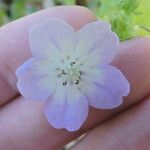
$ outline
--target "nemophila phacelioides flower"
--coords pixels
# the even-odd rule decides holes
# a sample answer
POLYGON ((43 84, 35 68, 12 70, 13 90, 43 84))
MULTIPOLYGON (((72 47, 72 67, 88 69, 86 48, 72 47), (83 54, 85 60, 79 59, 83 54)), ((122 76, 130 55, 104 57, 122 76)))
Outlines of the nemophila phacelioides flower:
POLYGON ((46 118, 52 126, 59 129, 61 128, 65 128, 69 131, 73 131, 78 130, 87 118, 90 106, 100 109, 110 109, 115 108, 121 105, 123 101, 123 97, 128 95, 130 90, 129 82, 127 80, 120 70, 110 64, 114 58, 117 52, 119 44, 119 40, 116 34, 111 31, 111 25, 104 21, 99 20, 94 22, 89 23, 76 32, 71 25, 64 21, 56 18, 49 18, 43 22, 35 25, 32 27, 29 33, 29 43, 31 50, 33 56, 17 69, 16 74, 18 78, 17 86, 20 92, 25 98, 36 101, 45 101, 45 107, 44 109, 46 118))

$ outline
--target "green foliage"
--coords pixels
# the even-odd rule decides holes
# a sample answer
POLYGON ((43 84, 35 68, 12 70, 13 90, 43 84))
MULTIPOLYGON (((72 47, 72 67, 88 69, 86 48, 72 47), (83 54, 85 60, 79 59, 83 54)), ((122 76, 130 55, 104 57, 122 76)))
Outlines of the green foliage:
POLYGON ((37 11, 43 8, 47 8, 47 5, 51 4, 51 6, 56 5, 71 5, 78 4, 82 5, 83 4, 87 7, 93 11, 98 18, 106 20, 110 22, 112 26, 112 30, 117 33, 121 41, 132 38, 137 36, 141 36, 150 35, 150 21, 149 17, 150 13, 150 0, 8 0, 3 0, 0 4, 0 26, 8 22, 9 21, 17 19, 23 16, 37 11))
POLYGON ((76 1, 74 0, 54 0, 55 4, 58 5, 72 5, 76 3, 76 1))
POLYGON ((102 3, 100 8, 99 15, 101 18, 105 19, 111 23, 112 25, 112 30, 117 33, 121 41, 132 38, 133 37, 137 35, 137 26, 133 19, 133 17, 135 14, 139 5, 140 0, 106 0, 102 0, 102 3))
POLYGON ((11 18, 14 19, 12 20, 17 19, 25 15, 26 14, 26 10, 24 9, 26 8, 25 5, 25 3, 26 5, 25 0, 14 0, 12 3, 10 11, 11 11, 11 18))
POLYGON ((133 14, 136 10, 138 7, 140 3, 140 0, 117 0, 116 3, 117 3, 117 7, 120 9, 122 9, 128 14, 133 14))
POLYGON ((101 0, 101 4, 99 8, 97 10, 96 8, 95 14, 100 18, 104 19, 108 21, 112 24, 112 30, 117 33, 121 41, 132 38, 136 36, 145 35, 150 35, 149 29, 150 23, 150 19, 148 19, 150 12, 150 1, 144 0, 101 0))
POLYGON ((7 21, 7 17, 5 8, 1 3, 0 6, 0 26, 6 23, 7 21))
POLYGON ((140 0, 142 1, 138 8, 139 14, 135 15, 134 18, 136 24, 138 24, 138 35, 143 35, 141 36, 150 35, 150 1, 148 0, 140 0))
POLYGON ((112 30, 117 33, 121 41, 132 38, 132 37, 136 35, 136 27, 132 21, 130 16, 127 17, 124 11, 120 11, 118 16, 118 13, 114 15, 111 15, 111 16, 110 20, 109 20, 112 25, 112 30))

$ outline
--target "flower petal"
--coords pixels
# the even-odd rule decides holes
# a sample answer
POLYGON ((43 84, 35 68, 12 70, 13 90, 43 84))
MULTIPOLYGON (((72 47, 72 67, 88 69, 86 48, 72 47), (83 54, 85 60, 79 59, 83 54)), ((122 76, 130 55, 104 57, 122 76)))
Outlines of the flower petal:
POLYGON ((66 92, 64 88, 58 89, 60 88, 58 88, 53 95, 51 100, 49 100, 45 108, 45 114, 48 120, 52 126, 59 129, 61 128, 65 128, 69 131, 73 131, 78 130, 86 119, 88 115, 88 104, 87 100, 83 94, 79 91, 75 90, 70 90, 70 92, 68 88, 66 92))
POLYGON ((114 93, 114 91, 112 91, 108 88, 100 85, 98 84, 92 83, 94 84, 90 84, 91 92, 90 92, 86 94, 88 98, 89 104, 90 106, 100 109, 110 109, 115 108, 121 105, 123 101, 122 96, 122 95, 118 93, 114 93))
POLYGON ((54 52, 68 49, 73 50, 75 45, 76 37, 75 31, 73 30, 72 26, 62 20, 55 18, 50 18, 52 19, 48 19, 42 24, 35 25, 32 29, 30 33, 30 45, 32 52, 34 56, 39 55, 50 55, 52 51, 54 52))
POLYGON ((45 28, 45 25, 43 24, 38 24, 36 25, 30 30, 29 35, 29 42, 31 51, 34 56, 48 56, 52 53, 57 52, 58 50, 57 46, 53 42, 51 39, 51 38, 48 34, 45 28))
POLYGON ((99 66, 99 70, 101 70, 103 78, 105 80, 101 81, 97 81, 102 85, 107 85, 107 87, 110 87, 108 88, 113 89, 117 91, 123 96, 127 96, 129 94, 130 90, 130 85, 128 81, 121 71, 117 68, 113 66, 109 65, 105 65, 103 66, 99 66))
MULTIPOLYGON (((48 70, 47 65, 48 67, 49 62, 45 59, 40 59, 32 58, 27 61, 21 66, 17 69, 16 74, 18 78, 18 81, 17 86, 21 94, 25 97, 29 99, 36 100, 45 100, 49 97, 51 93, 53 88, 54 88, 55 84, 54 78, 55 76, 54 72, 48 70)), ((50 68, 52 68, 51 66, 50 68)), ((51 65, 52 67, 52 64, 51 65)))
POLYGON ((109 63, 113 60, 117 52, 117 49, 119 44, 119 40, 117 36, 114 32, 111 31, 111 27, 110 24, 104 21, 97 21, 88 24, 81 29, 77 34, 78 36, 78 40, 76 49, 80 56, 81 55, 85 55, 85 53, 87 53, 92 56, 90 57, 96 59, 97 59, 98 63, 108 64, 109 63))
POLYGON ((81 90, 87 95, 88 99, 90 105, 96 108, 108 109, 118 107, 122 102, 122 97, 128 95, 130 91, 130 87, 129 83, 120 70, 115 67, 107 65, 106 66, 102 66, 96 71, 90 72, 87 78, 87 85, 84 86, 83 85, 81 90), (91 81, 92 79, 92 83, 91 81))

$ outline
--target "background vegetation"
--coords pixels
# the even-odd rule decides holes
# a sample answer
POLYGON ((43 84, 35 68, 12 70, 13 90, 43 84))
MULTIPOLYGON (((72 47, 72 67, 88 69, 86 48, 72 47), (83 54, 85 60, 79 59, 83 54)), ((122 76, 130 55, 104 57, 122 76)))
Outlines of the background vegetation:
POLYGON ((24 16, 42 9, 52 7, 58 5, 82 5, 92 10, 98 18, 100 18, 104 19, 108 21, 112 24, 112 29, 117 33, 120 38, 121 41, 124 40, 137 36, 144 35, 150 35, 150 1, 148 0, 0 0, 0 26, 1 26, 11 21, 19 18, 24 16))

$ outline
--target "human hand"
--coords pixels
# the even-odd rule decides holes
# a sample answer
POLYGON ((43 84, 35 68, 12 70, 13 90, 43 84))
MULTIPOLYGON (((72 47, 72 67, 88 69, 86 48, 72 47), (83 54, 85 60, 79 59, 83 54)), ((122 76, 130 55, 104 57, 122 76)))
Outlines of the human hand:
POLYGON ((45 20, 45 18, 52 17, 56 17, 64 20, 71 24, 76 30, 80 29, 83 25, 96 20, 92 13, 84 8, 75 6, 73 7, 58 7, 45 10, 39 12, 18 20, 0 28, 0 106, 0 150, 30 150, 34 149, 39 150, 55 150, 60 148, 77 137, 86 132, 89 131, 88 135, 83 141, 73 148, 73 150, 87 149, 100 150, 114 150, 130 149, 142 150, 140 149, 148 150, 149 146, 148 136, 150 138, 150 120, 149 116, 150 112, 150 100, 148 99, 150 87, 150 43, 150 38, 140 38, 128 41, 120 44, 119 52, 112 64, 116 66, 125 74, 131 85, 131 92, 129 96, 125 98, 124 104, 120 107, 112 110, 97 110, 91 107, 89 116, 87 120, 79 131, 72 133, 62 129, 58 130, 50 126, 44 116, 43 109, 43 103, 37 103, 26 100, 18 93, 16 86, 16 78, 15 73, 17 68, 27 60, 31 55, 30 49, 28 43, 28 34, 30 27, 37 23, 45 20), (116 115, 119 114, 119 116, 113 119, 110 119, 116 115), (94 129, 93 128, 99 125, 100 126, 94 129), (123 114, 119 112, 124 111, 123 114), (125 110, 130 108, 130 110, 125 110))

